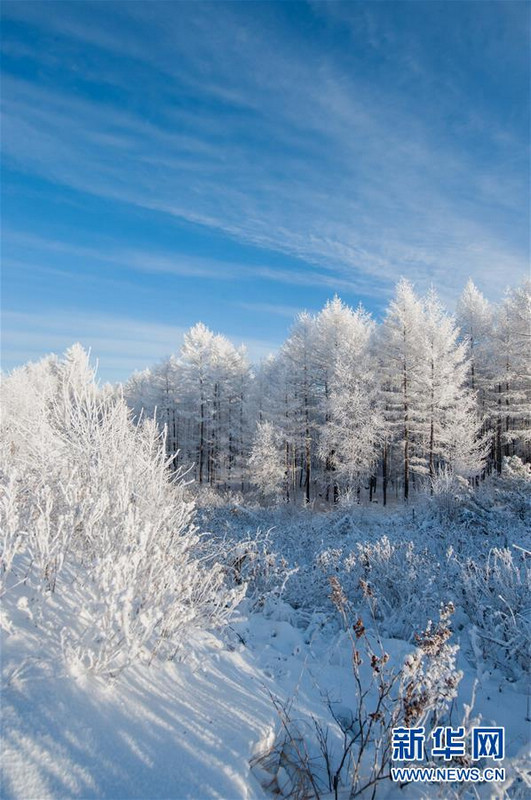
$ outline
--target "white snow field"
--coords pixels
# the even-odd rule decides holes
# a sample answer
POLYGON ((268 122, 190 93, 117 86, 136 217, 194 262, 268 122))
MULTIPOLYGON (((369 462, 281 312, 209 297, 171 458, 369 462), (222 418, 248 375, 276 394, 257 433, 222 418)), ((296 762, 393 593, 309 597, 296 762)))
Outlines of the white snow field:
MULTIPOLYGON (((6 592, 3 603, 2 657, 2 796, 8 800, 59 800, 63 798, 102 798, 128 800, 264 798, 282 789, 282 769, 276 776, 251 766, 251 760, 271 747, 281 726, 272 699, 292 700, 291 716, 312 740, 313 717, 325 725, 331 721, 324 698, 329 698, 340 717, 356 706, 350 642, 332 610, 296 608, 269 592, 244 601, 229 628, 220 636, 200 631, 192 635, 175 661, 139 659, 113 679, 96 676, 65 657, 64 630, 76 628, 86 588, 67 571, 60 576, 54 593, 42 594, 23 581, 6 592)), ((521 784, 529 735, 528 708, 523 681, 511 682, 476 653, 475 662, 466 628, 455 636, 461 647, 456 666, 464 672, 451 718, 458 721, 477 681, 474 716, 482 715, 482 724, 506 725, 508 785, 521 784)), ((402 789, 388 781, 380 785, 377 797, 451 797, 447 787, 411 785, 402 789)), ((397 665, 414 646, 398 638, 384 638, 382 644, 397 665)), ((301 532, 324 522, 306 514, 284 521, 301 532)), ((482 786, 477 797, 505 797, 504 786, 482 786)), ((245 522, 236 522, 240 529, 259 512, 242 513, 245 522)), ((224 513, 214 514, 219 525, 224 513)), ((225 519, 236 518, 227 510, 225 519)))
POLYGON ((250 773, 249 760, 253 748, 273 721, 273 711, 260 681, 261 675, 249 654, 231 652, 212 636, 194 643, 194 658, 186 663, 170 663, 153 666, 136 665, 111 683, 93 676, 73 676, 46 655, 46 643, 28 620, 15 634, 4 636, 4 653, 2 797, 36 799, 76 797, 137 798, 243 798, 261 796, 260 788, 250 773))

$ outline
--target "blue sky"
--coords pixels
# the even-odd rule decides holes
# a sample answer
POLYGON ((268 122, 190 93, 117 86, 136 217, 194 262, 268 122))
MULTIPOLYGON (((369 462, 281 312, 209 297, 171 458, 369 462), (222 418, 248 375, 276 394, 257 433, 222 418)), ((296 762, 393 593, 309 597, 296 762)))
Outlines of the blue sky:
POLYGON ((317 309, 336 292, 351 305, 360 301, 379 316, 401 275, 411 278, 422 292, 433 282, 451 307, 469 275, 492 301, 527 274, 529 259, 529 4, 521 2, 163 2, 82 2, 3 2, 3 171, 2 256, 3 366, 7 369, 78 340, 91 347, 105 379, 120 379, 178 349, 182 332, 198 320, 248 346, 254 360, 277 348, 298 309, 317 309))

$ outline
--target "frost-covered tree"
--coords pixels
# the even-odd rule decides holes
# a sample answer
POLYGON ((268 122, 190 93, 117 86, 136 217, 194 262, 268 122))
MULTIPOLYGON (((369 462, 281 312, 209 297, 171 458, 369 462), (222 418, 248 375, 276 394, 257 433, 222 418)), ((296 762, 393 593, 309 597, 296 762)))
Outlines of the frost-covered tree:
POLYGON ((306 503, 311 501, 312 467, 315 461, 317 442, 316 426, 319 412, 316 393, 314 389, 316 324, 315 317, 307 313, 301 313, 296 321, 288 338, 282 347, 278 357, 278 363, 283 390, 284 409, 279 421, 286 437, 288 469, 294 479, 293 491, 302 490, 306 503))
POLYGON ((480 407, 484 408, 484 397, 485 383, 488 378, 488 364, 493 332, 493 311, 491 306, 471 280, 469 280, 457 304, 456 320, 462 340, 466 343, 467 356, 469 367, 467 377, 469 388, 473 391, 478 393, 478 400, 480 407))
MULTIPOLYGON (((267 369, 274 399, 267 404, 268 409, 263 412, 284 433, 287 470, 290 478, 288 488, 294 497, 300 491, 308 503, 318 492, 328 498, 337 494, 337 487, 339 450, 335 447, 334 435, 339 429, 339 387, 338 361, 341 357, 345 377, 349 350, 360 356, 361 351, 368 343, 369 319, 360 308, 356 313, 336 296, 316 315, 305 313, 299 316, 290 334, 273 363, 268 362, 267 369), (337 400, 334 422, 331 417, 332 386, 337 400)), ((352 462, 357 457, 352 453, 349 458, 352 462)), ((260 374, 257 386, 263 379, 260 374)))
POLYGON ((273 424, 267 421, 258 423, 249 460, 250 479, 252 483, 258 487, 264 499, 271 500, 278 499, 286 480, 286 472, 285 455, 283 448, 282 434, 273 424))
POLYGON ((135 419, 140 420, 143 416, 154 417, 157 406, 157 402, 160 398, 157 391, 156 380, 152 369, 145 369, 141 371, 135 371, 125 383, 123 387, 124 396, 129 406, 134 414, 135 419))
POLYGON ((214 399, 215 336, 203 323, 199 323, 186 333, 180 355, 182 374, 181 395, 183 399, 183 416, 187 423, 188 431, 186 442, 187 455, 192 456, 192 460, 196 467, 196 475, 200 484, 208 480, 211 463, 210 449, 213 443, 211 429, 214 399))
POLYGON ((460 331, 460 338, 465 343, 469 368, 467 375, 467 386, 475 394, 478 414, 482 421, 481 433, 490 444, 487 449, 486 472, 490 471, 494 455, 494 428, 491 410, 491 402, 494 367, 493 351, 494 347, 494 328, 495 310, 470 279, 457 304, 456 320, 460 331))
POLYGON ((384 423, 380 408, 376 371, 376 364, 371 345, 375 326, 369 315, 360 308, 355 312, 349 311, 349 317, 339 341, 333 343, 325 399, 325 419, 321 430, 320 451, 325 463, 333 469, 336 480, 344 487, 360 490, 362 483, 372 480, 377 464, 384 423))
POLYGON ((185 465, 190 468, 199 483, 226 484, 241 480, 245 468, 244 457, 250 446, 246 413, 249 377, 249 366, 244 348, 236 348, 223 336, 215 334, 199 322, 185 334, 183 345, 178 356, 171 356, 144 373, 135 374, 126 385, 125 392, 129 404, 137 415, 155 416, 161 430, 165 430, 168 453, 172 458, 175 468, 185 465))
POLYGON ((496 314, 493 336, 494 345, 492 362, 493 366, 493 374, 489 397, 489 408, 495 432, 495 459, 497 471, 501 473, 503 456, 520 455, 527 459, 531 457, 531 281, 527 280, 515 289, 509 290, 496 314))
POLYGON ((336 499, 338 490, 337 479, 338 453, 335 449, 333 432, 334 426, 338 421, 339 413, 332 418, 331 404, 333 391, 337 401, 340 381, 338 376, 337 367, 339 358, 344 360, 347 350, 360 351, 358 318, 353 310, 336 296, 316 315, 314 355, 315 366, 313 384, 318 412, 317 426, 318 430, 318 453, 320 458, 319 469, 319 481, 327 501, 332 496, 336 499))
POLYGON ((179 391, 181 380, 181 373, 180 366, 175 356, 171 356, 154 366, 150 376, 150 394, 147 398, 150 403, 152 413, 148 416, 155 416, 160 428, 165 430, 167 452, 173 459, 173 466, 177 469, 177 458, 179 451, 182 431, 181 430, 179 415, 179 391))
POLYGON ((468 342, 459 342, 459 331, 454 318, 446 313, 432 288, 425 301, 424 320, 425 352, 427 363, 423 375, 421 394, 424 400, 424 448, 429 477, 432 482, 440 468, 450 466, 457 474, 468 478, 477 476, 484 465, 485 443, 481 435, 481 420, 476 405, 476 393, 467 387, 467 376, 472 372, 466 355, 468 342))
POLYGON ((489 439, 483 434, 481 418, 478 413, 476 400, 474 394, 468 391, 459 391, 456 396, 458 400, 452 407, 451 413, 445 414, 438 433, 438 444, 440 455, 440 461, 432 478, 432 482, 439 472, 449 470, 452 475, 469 480, 477 479, 485 466, 489 445, 489 439))
POLYGON ((426 376, 427 360, 423 325, 424 321, 422 304, 409 282, 403 279, 399 283, 381 328, 378 346, 382 392, 385 418, 390 435, 390 443, 395 459, 400 465, 404 500, 408 501, 412 474, 416 472, 425 473, 426 468, 420 440, 424 431, 425 401, 422 391, 426 376))
POLYGON ((180 354, 130 378, 125 394, 135 414, 156 415, 160 427, 166 430, 168 451, 177 466, 186 465, 199 483, 218 487, 237 486, 244 490, 257 422, 270 422, 281 437, 286 495, 290 501, 336 498, 340 484, 360 489, 368 483, 371 500, 380 480, 384 504, 391 484, 407 500, 411 492, 434 480, 439 470, 448 469, 468 480, 501 464, 502 456, 514 453, 530 460, 529 284, 509 293, 501 308, 492 308, 470 280, 459 301, 456 319, 447 313, 432 290, 424 300, 418 297, 409 281, 401 280, 381 325, 374 324, 361 308, 355 311, 335 296, 318 314, 300 313, 279 352, 251 371, 244 352, 200 323, 187 332, 180 354), (486 438, 492 445, 486 465, 484 455, 486 438))
POLYGON ((469 478, 479 474, 484 464, 485 443, 481 433, 481 418, 476 405, 476 393, 470 386, 471 369, 467 357, 470 341, 459 341, 459 331, 455 319, 446 313, 432 289, 422 302, 407 281, 400 281, 380 333, 379 343, 383 402, 391 440, 391 456, 402 472, 404 499, 408 499, 411 479, 420 487, 424 479, 434 480, 439 471, 450 466, 463 476, 469 478))

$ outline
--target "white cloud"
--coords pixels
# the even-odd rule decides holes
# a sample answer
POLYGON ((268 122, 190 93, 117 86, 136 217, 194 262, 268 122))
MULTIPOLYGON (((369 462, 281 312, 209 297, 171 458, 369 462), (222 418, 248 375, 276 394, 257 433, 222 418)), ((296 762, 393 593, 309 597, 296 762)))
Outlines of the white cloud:
POLYGON ((266 315, 272 315, 284 317, 294 320, 302 311, 307 310, 300 307, 283 305, 281 304, 253 302, 235 302, 234 305, 240 308, 266 315))
MULTIPOLYGON (((18 269, 22 267, 37 269, 65 277, 69 276, 68 270, 45 266, 46 262, 58 255, 64 260, 70 258, 73 265, 72 270, 81 263, 85 266, 111 265, 124 269, 124 277, 134 272, 150 274, 157 273, 185 277, 231 281, 261 279, 268 282, 329 289, 331 293, 338 291, 376 295, 383 295, 383 289, 370 278, 352 272, 350 279, 331 272, 321 272, 313 268, 288 269, 221 259, 194 256, 176 251, 153 250, 149 252, 139 248, 117 247, 113 240, 104 240, 99 249, 3 228, 4 248, 13 247, 26 257, 13 258, 8 256, 4 258, 4 265, 18 269)), ((109 278, 94 271, 90 276, 92 280, 109 282, 109 278)), ((70 277, 78 277, 73 270, 70 277)))
MULTIPOLYGON (((515 282, 527 271, 528 253, 520 235, 512 238, 511 224, 522 218, 526 181, 511 161, 519 145, 499 121, 475 120, 491 131, 491 145, 498 148, 499 159, 482 164, 402 99, 342 68, 331 52, 315 54, 306 40, 296 41, 277 26, 272 37, 250 15, 239 16, 234 7, 217 4, 215 21, 199 7, 171 7, 162 17, 140 3, 112 9, 123 24, 118 38, 95 14, 89 27, 83 9, 64 20, 35 8, 14 8, 13 13, 134 60, 138 70, 154 69, 165 75, 166 91, 154 122, 139 111, 119 111, 105 103, 9 79, 4 82, 6 109, 4 140, 8 156, 16 164, 55 181, 101 197, 128 203, 220 231, 240 241, 296 256, 320 268, 321 276, 308 269, 307 285, 326 284, 325 270, 334 289, 386 291, 401 273, 424 285, 443 279, 446 290, 454 296, 469 274, 493 297, 499 292, 500 282, 515 282), (167 99, 182 92, 194 92, 206 102, 183 108, 167 99), (207 101, 214 97, 219 101, 213 109, 207 101)), ((153 269, 209 277, 210 264, 153 256, 153 269)), ((265 279, 304 284, 304 269, 288 274, 262 265, 253 273, 265 279)), ((377 35, 370 12, 363 21, 376 49, 390 46, 388 26, 377 35)), ((112 75, 102 69, 101 81, 124 85, 124 76, 116 66, 112 75)), ((131 268, 148 269, 144 253, 131 254, 131 268)), ((231 277, 233 265, 223 263, 220 271, 231 277)), ((422 66, 410 64, 423 80, 422 66)))
MULTIPOLYGON (((162 324, 132 318, 82 312, 71 310, 56 309, 46 313, 25 313, 5 310, 2 315, 2 359, 4 371, 29 361, 36 361, 51 352, 62 353, 75 342, 80 342, 86 349, 90 349, 92 358, 98 362, 98 374, 102 380, 124 380, 134 371, 149 367, 161 359, 179 350, 185 331, 182 327, 162 324)), ((256 362, 278 348, 278 343, 256 339, 245 341, 250 359, 256 362)), ((228 336, 237 345, 242 344, 238 337, 228 336)))

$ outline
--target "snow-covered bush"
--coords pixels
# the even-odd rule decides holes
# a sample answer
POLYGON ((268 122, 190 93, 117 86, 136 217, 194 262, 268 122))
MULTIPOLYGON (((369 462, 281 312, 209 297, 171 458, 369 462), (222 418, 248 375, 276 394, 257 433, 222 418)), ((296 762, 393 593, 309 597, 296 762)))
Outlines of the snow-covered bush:
POLYGON ((250 603, 250 608, 255 609, 263 608, 267 599, 280 598, 283 594, 287 582, 298 569, 289 567, 288 563, 284 557, 274 552, 271 539, 271 531, 264 532, 257 530, 255 534, 242 539, 235 543, 225 539, 223 545, 225 570, 234 587, 246 585, 246 596, 250 603))
POLYGON ((440 597, 437 587, 440 577, 440 565, 435 554, 425 547, 417 546, 411 541, 392 542, 386 535, 374 543, 359 544, 356 551, 349 554, 345 560, 345 568, 351 583, 367 583, 372 590, 375 600, 375 617, 385 622, 386 634, 401 636, 406 639, 412 636, 412 619, 417 625, 424 624, 427 618, 436 613, 440 597))
POLYGON ((415 637, 416 646, 401 665, 394 665, 380 640, 355 612, 336 577, 330 579, 332 603, 339 613, 351 647, 353 707, 339 706, 325 697, 327 723, 312 717, 312 726, 294 716, 291 704, 273 700, 280 722, 278 734, 272 745, 254 760, 254 766, 265 787, 280 797, 315 798, 331 798, 368 796, 375 797, 381 781, 390 780, 392 730, 399 727, 433 727, 448 720, 447 715, 451 703, 456 696, 462 673, 456 669, 456 657, 459 647, 448 642, 451 636, 450 618, 454 610, 452 604, 441 606, 437 624, 429 622, 423 633, 415 637))
POLYGON ((353 547, 331 547, 321 550, 315 558, 322 575, 319 586, 326 577, 333 575, 338 578, 350 602, 361 606, 364 601, 364 586, 368 586, 373 596, 373 607, 375 618, 384 634, 408 639, 413 636, 412 620, 418 625, 424 625, 428 617, 435 615, 442 595, 439 590, 441 567, 437 554, 408 540, 393 541, 385 535, 373 542, 359 542, 353 547))
POLYGON ((286 476, 285 458, 282 451, 282 441, 280 433, 276 427, 267 421, 258 423, 249 461, 249 466, 251 481, 259 488, 263 500, 267 502, 275 502, 279 499, 286 476))
MULTIPOLYGON (((97 387, 83 349, 73 348, 62 363, 55 362, 47 386, 53 385, 44 403, 36 402, 41 414, 38 429, 46 434, 36 440, 27 418, 11 408, 3 431, 2 474, 6 567, 13 565, 15 548, 26 551, 48 590, 62 591, 60 567, 67 563, 77 585, 83 587, 84 598, 77 625, 62 632, 63 647, 70 660, 102 672, 115 673, 136 657, 142 648, 172 656, 191 627, 220 625, 243 593, 243 588, 228 590, 224 585, 224 572, 211 547, 206 553, 193 522, 194 505, 186 498, 181 473, 169 473, 164 441, 152 420, 135 426, 120 395, 97 387)), ((38 392, 28 369, 25 383, 17 373, 16 380, 28 395, 38 392)))
POLYGON ((502 473, 495 481, 490 481, 487 488, 498 507, 510 509, 511 513, 516 515, 523 521, 531 521, 531 463, 525 463, 517 456, 503 458, 502 473))
POLYGON ((20 499, 20 495, 23 491, 21 474, 14 466, 9 474, 2 471, 2 481, 0 491, 0 519, 2 520, 1 541, 0 583, 2 595, 3 594, 7 577, 12 568, 13 562, 17 554, 24 547, 24 540, 27 536, 26 531, 28 527, 27 511, 20 499))
POLYGON ((502 548, 493 548, 484 562, 469 558, 461 565, 460 580, 464 608, 479 637, 479 645, 485 659, 491 661, 513 680, 517 680, 528 674, 531 667, 531 554, 527 551, 502 548))
MULTIPOLYGON (((188 485, 188 493, 193 498, 195 506, 198 510, 203 509, 211 509, 218 508, 222 509, 231 508, 235 513, 238 508, 244 504, 244 498, 241 492, 228 489, 216 489, 208 485, 201 485, 190 479, 188 485)), ((186 475, 188 481, 188 471, 186 475)))
MULTIPOLYGON (((328 588, 329 576, 337 577, 351 603, 360 609, 365 601, 360 580, 368 585, 375 598, 374 615, 381 634, 411 641, 415 631, 423 628, 429 618, 435 619, 440 603, 452 601, 456 607, 454 627, 462 634, 475 625, 478 640, 484 644, 482 658, 493 667, 493 658, 503 675, 513 680, 522 670, 520 657, 512 662, 508 642, 515 641, 519 651, 528 634, 526 602, 527 582, 525 550, 530 551, 528 523, 520 518, 518 507, 512 508, 510 482, 503 478, 485 482, 486 486, 477 493, 459 483, 454 495, 455 485, 450 481, 449 494, 440 507, 438 491, 409 509, 384 510, 375 506, 354 505, 347 511, 341 507, 325 514, 283 506, 267 509, 243 506, 202 510, 202 526, 223 532, 226 550, 251 538, 249 531, 268 528, 267 559, 273 554, 277 565, 286 562, 285 572, 267 566, 262 557, 246 565, 268 576, 259 591, 275 594, 282 585, 282 599, 303 613, 317 610, 329 615, 332 611, 328 588), (503 565, 497 557, 494 570, 492 548, 503 551, 508 545, 512 552, 510 563, 503 565), (480 634, 496 639, 501 630, 500 644, 491 646, 480 634), (513 621, 507 602, 515 612, 513 621)), ((481 647, 469 653, 474 660, 481 647)), ((526 481, 520 495, 526 498, 526 481)))
POLYGON ((433 478, 430 482, 429 491, 430 510, 436 514, 439 519, 452 522, 456 521, 462 509, 463 502, 470 493, 467 481, 447 467, 443 467, 433 478))

